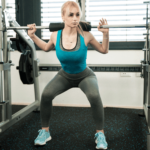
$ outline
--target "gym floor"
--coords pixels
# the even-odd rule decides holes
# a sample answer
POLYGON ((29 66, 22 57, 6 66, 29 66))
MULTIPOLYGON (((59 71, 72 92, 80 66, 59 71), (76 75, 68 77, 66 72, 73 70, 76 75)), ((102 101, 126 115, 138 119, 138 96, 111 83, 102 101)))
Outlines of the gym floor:
MULTIPOLYGON (((2 150, 33 150, 38 149, 47 150, 51 149, 52 150, 94 150, 96 146, 94 138, 95 130, 95 124, 91 113, 91 109, 86 107, 63 107, 53 106, 53 112, 50 123, 50 131, 52 138, 51 142, 50 140, 47 144, 43 146, 34 146, 34 141, 38 134, 38 130, 41 129, 40 112, 33 112, 28 115, 8 129, 1 134, 0 135, 0 143, 2 150)), ((140 109, 136 109, 114 108, 109 108, 104 108, 105 116, 105 121, 104 130, 106 138, 108 145, 108 150, 130 150, 128 149, 137 150, 147 150, 147 136, 148 130, 145 117, 140 117, 137 115, 143 111, 140 109)), ((12 110, 13 114, 20 110, 25 106, 12 105, 12 110)))

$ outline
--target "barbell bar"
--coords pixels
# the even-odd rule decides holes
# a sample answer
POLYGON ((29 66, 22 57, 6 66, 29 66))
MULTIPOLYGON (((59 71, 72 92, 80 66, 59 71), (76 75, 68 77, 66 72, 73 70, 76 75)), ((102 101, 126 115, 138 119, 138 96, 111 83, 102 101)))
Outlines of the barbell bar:
MULTIPOLYGON (((145 28, 148 26, 145 24, 129 24, 125 25, 103 25, 99 28, 145 28)), ((49 29, 50 31, 53 31, 53 29, 51 30, 52 26, 54 27, 52 28, 57 28, 55 25, 57 24, 59 27, 58 28, 60 28, 64 27, 64 24, 60 23, 50 23, 50 25, 48 26, 36 26, 36 29, 49 29)), ((21 26, 19 27, 8 27, 5 29, 10 30, 20 30, 25 29, 27 30, 32 29, 26 26, 21 26)), ((91 28, 97 28, 98 25, 88 25, 90 29, 91 28)))

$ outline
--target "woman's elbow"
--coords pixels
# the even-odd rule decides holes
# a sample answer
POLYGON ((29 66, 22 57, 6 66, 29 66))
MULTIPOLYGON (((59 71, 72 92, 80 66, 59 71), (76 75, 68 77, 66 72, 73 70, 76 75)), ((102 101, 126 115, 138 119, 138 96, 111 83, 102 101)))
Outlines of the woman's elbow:
POLYGON ((109 50, 105 50, 104 52, 103 50, 103 54, 107 54, 109 50))
POLYGON ((46 51, 44 52, 48 51, 47 43, 46 43, 43 49, 43 51, 46 51))
POLYGON ((104 53, 107 54, 109 52, 107 51, 104 53))

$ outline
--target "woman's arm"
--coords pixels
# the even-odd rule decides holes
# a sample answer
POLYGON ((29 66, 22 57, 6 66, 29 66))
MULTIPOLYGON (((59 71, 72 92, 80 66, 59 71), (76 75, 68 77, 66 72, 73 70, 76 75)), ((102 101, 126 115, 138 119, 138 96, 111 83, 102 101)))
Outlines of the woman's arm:
POLYGON ((103 40, 102 44, 99 43, 92 34, 92 33, 89 32, 88 34, 89 36, 90 41, 89 39, 89 44, 90 44, 99 52, 103 54, 104 54, 108 53, 109 49, 109 35, 107 35, 108 37, 108 39, 106 39, 106 35, 103 34, 103 40))
POLYGON ((30 24, 32 25, 26 25, 30 28, 32 29, 30 30, 28 30, 28 34, 30 37, 39 48, 44 51, 51 51, 49 50, 53 49, 54 46, 53 42, 52 38, 53 40, 52 36, 53 38, 53 32, 51 35, 49 42, 47 43, 42 40, 35 35, 36 29, 36 25, 34 24, 30 24))
POLYGON ((53 39, 52 41, 53 34, 52 32, 50 39, 48 43, 45 42, 39 38, 34 34, 35 35, 31 37, 32 39, 38 47, 46 52, 47 52, 53 49, 54 48, 53 39))
POLYGON ((109 32, 105 33, 103 33, 103 39, 102 46, 105 52, 108 53, 109 49, 109 32))
POLYGON ((43 41, 38 37, 34 34, 31 38, 34 42, 41 50, 46 51, 46 45, 47 43, 43 41))
POLYGON ((89 39, 90 37, 89 43, 98 51, 104 54, 108 53, 109 49, 109 29, 103 29, 99 27, 102 25, 108 25, 107 22, 106 18, 105 21, 102 17, 101 24, 100 22, 98 27, 97 27, 99 32, 100 30, 103 34, 103 40, 102 44, 99 43, 89 31, 89 39))

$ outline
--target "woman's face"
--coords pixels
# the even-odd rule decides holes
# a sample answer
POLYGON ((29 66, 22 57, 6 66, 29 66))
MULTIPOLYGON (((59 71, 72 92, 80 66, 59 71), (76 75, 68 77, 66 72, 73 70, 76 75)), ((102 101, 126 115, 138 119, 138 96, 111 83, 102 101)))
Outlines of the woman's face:
POLYGON ((72 9, 71 7, 69 11, 69 8, 67 8, 64 16, 62 16, 62 18, 66 25, 70 26, 71 27, 77 27, 79 23, 80 19, 80 14, 79 9, 75 8, 77 7, 72 7, 72 9))

